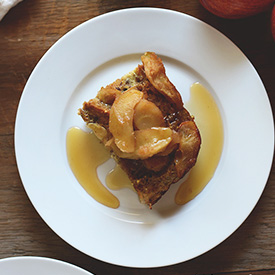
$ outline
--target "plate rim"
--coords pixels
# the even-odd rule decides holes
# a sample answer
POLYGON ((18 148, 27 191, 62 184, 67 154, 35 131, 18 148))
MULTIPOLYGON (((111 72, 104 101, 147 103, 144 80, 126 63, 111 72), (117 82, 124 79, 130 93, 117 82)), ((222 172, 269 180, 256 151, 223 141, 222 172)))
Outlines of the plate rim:
MULTIPOLYGON (((105 16, 110 16, 123 12, 134 11, 160 12, 174 13, 182 16, 186 16, 190 19, 197 21, 206 25, 230 41, 243 55, 254 70, 260 81, 263 84, 255 68, 248 59, 232 41, 219 31, 214 28, 201 20, 184 13, 167 9, 159 8, 141 7, 143 8, 127 8, 119 10, 109 12, 95 17, 84 22, 74 28, 68 32, 54 43, 43 56, 37 64, 31 74, 28 80, 21 96, 16 115, 14 140, 16 160, 21 180, 27 194, 29 195, 22 178, 21 177, 20 169, 18 164, 17 155, 17 140, 18 136, 16 133, 18 118, 20 112, 21 101, 29 81, 31 81, 31 78, 41 61, 45 60, 49 51, 52 51, 57 43, 61 41, 71 33, 76 32, 79 28, 84 26, 90 22, 94 20, 103 20, 105 16)), ((268 167, 269 172, 266 176, 265 184, 264 184, 260 195, 257 201, 255 202, 253 207, 241 224, 238 225, 233 232, 227 236, 221 241, 207 250, 200 254, 196 256, 189 258, 191 259, 203 254, 217 246, 231 235, 237 230, 250 214, 253 210, 261 196, 263 192, 267 182, 271 170, 274 151, 274 134, 272 138, 273 142, 273 147, 270 165, 269 169, 268 167)), ((162 265, 158 265, 150 266, 149 264, 144 266, 145 267, 157 267, 166 266, 179 263, 182 261, 176 261, 178 262, 173 262, 162 265)), ((271 107, 267 93, 265 93, 267 101, 268 100, 272 118, 272 126, 274 130, 274 124, 271 107)), ((78 248, 66 240, 59 234, 50 226, 51 229, 59 236, 75 248, 79 250, 78 248)), ((130 266, 118 263, 108 261, 97 258, 103 261, 122 266, 130 266)), ((43 220, 48 224, 44 218, 37 209, 35 205, 33 204, 34 207, 37 211, 43 220)), ((143 267, 143 266, 138 265, 134 266, 131 265, 131 267, 143 267)), ((86 253, 82 251, 84 253, 92 257, 96 258, 98 257, 93 256, 86 253)), ((31 197, 29 197, 31 202, 33 203, 31 197)), ((265 90, 264 84, 263 86, 264 90, 265 90)))
MULTIPOLYGON (((15 264, 29 264, 34 262, 38 263, 42 262, 43 264, 46 263, 52 264, 61 267, 69 268, 77 272, 79 272, 79 275, 93 275, 93 274, 86 270, 78 266, 71 263, 60 260, 43 256, 9 256, 11 257, 1 258, 0 261, 0 269, 2 264, 6 264, 6 263, 14 265, 15 264)), ((24 272, 24 271, 25 270, 21 271, 24 272)))

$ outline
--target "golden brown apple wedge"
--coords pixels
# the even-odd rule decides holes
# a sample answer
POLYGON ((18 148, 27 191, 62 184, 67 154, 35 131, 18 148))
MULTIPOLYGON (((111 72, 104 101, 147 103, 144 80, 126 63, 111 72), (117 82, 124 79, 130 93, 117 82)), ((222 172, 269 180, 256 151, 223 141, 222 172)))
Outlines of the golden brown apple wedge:
POLYGON ((142 99, 143 95, 141 91, 134 89, 129 89, 116 98, 112 106, 110 111, 109 124, 109 129, 113 136, 116 144, 119 149, 123 152, 130 153, 135 151, 135 137, 134 133, 133 124, 134 109, 137 103, 142 99))
POLYGON ((93 132, 98 139, 104 143, 106 142, 108 137, 108 133, 106 129, 104 127, 97 123, 90 123, 86 125, 91 129, 92 129, 93 132))
POLYGON ((179 145, 181 138, 180 134, 177 132, 173 130, 172 133, 172 139, 170 143, 168 145, 165 150, 159 153, 158 152, 158 156, 166 156, 173 152, 174 151, 176 151, 179 146, 179 145))
POLYGON ((165 150, 168 145, 171 141, 173 132, 170 128, 162 127, 153 127, 153 128, 135 131, 136 143, 136 155, 141 159, 146 159, 151 157, 156 154, 165 150))
POLYGON ((201 140, 200 134, 196 125, 193 121, 184 121, 186 122, 182 122, 179 128, 180 139, 179 148, 176 152, 174 161, 177 173, 179 178, 180 178, 191 169, 194 165, 196 161, 198 153, 200 148, 201 140))
POLYGON ((134 124, 136 128, 140 130, 155 127, 164 127, 165 125, 165 121, 163 115, 161 111, 154 103, 149 101, 145 99, 141 99, 139 103, 136 105, 134 115, 134 124))
POLYGON ((183 104, 181 96, 175 87, 170 81, 167 76, 165 72, 165 68, 162 62, 162 61, 155 53, 151 52, 146 52, 141 58, 142 61, 144 66, 145 73, 151 84, 162 94, 171 101, 177 106, 178 110, 182 110, 183 108, 183 104))
POLYGON ((130 153, 124 152, 123 152, 119 149, 115 143, 114 138, 112 138, 106 142, 105 145, 108 149, 112 151, 117 157, 124 159, 130 159, 135 160, 139 159, 135 152, 130 153))
POLYGON ((118 90, 112 87, 107 86, 106 88, 102 87, 98 93, 97 96, 101 101, 107 104, 113 104, 113 103, 117 97, 121 95, 121 91, 118 90))
MULTIPOLYGON (((109 140, 105 143, 105 146, 112 150, 118 157, 126 159, 141 159, 143 160, 148 159, 156 155, 156 158, 158 153, 164 151, 168 147, 171 142, 173 138, 173 132, 170 128, 162 127, 153 127, 153 128, 141 130, 137 130, 134 132, 136 141, 136 145, 134 152, 124 152, 119 149, 115 142, 113 138, 109 140)), ((163 156, 159 156, 160 158, 163 156)))

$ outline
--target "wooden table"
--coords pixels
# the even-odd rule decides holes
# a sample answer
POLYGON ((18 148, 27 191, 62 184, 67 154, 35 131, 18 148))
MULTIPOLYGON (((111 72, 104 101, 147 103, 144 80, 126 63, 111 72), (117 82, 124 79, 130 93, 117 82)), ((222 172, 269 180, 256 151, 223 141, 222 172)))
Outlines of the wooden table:
POLYGON ((186 13, 207 22, 230 38, 244 53, 256 68, 265 86, 273 108, 275 103, 275 44, 272 38, 270 28, 270 11, 250 18, 232 21, 219 18, 209 13, 195 0, 166 1, 162 0, 156 1, 150 0, 108 1, 92 0, 94 1, 40 0, 24 0, 10 11, 0 23, 0 258, 29 255, 42 256, 58 259, 77 265, 95 274, 247 274, 275 274, 275 167, 273 167, 263 195, 251 214, 236 232, 220 245, 205 254, 187 262, 163 268, 149 269, 126 268, 105 263, 87 256, 73 248, 56 235, 42 220, 32 205, 25 192, 18 173, 14 151, 14 126, 17 106, 25 84, 36 64, 46 51, 64 34, 81 23, 96 16, 107 12, 124 8, 145 6, 166 8, 186 13))

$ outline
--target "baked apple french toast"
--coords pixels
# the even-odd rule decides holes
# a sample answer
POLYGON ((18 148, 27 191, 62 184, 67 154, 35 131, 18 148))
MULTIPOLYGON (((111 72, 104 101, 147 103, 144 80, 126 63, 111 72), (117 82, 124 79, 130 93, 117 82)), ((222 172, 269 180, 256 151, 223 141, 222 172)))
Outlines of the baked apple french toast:
POLYGON ((159 200, 172 184, 178 181, 195 165, 201 143, 201 137, 193 118, 184 107, 181 96, 175 87, 166 76, 165 69, 161 59, 154 52, 148 52, 141 56, 142 65, 138 65, 135 69, 107 86, 101 88, 96 97, 84 103, 78 112, 97 137, 110 151, 112 156, 115 160, 127 174, 133 186, 137 193, 141 203, 147 204, 151 208, 159 200))

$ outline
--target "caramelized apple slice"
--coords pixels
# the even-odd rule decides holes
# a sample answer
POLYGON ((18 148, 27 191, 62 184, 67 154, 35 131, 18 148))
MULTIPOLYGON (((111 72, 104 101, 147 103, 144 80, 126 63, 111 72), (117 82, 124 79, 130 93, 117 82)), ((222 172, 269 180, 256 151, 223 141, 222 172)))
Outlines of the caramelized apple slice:
POLYGON ((162 94, 175 104, 179 110, 183 109, 183 103, 181 97, 179 93, 175 87, 170 81, 166 75, 165 70, 165 68, 161 60, 155 53, 151 52, 148 52, 141 56, 141 59, 143 63, 145 71, 145 73, 151 84, 162 94))
POLYGON ((158 153, 164 151, 172 139, 172 131, 170 128, 162 127, 153 127, 153 128, 135 131, 136 143, 136 155, 141 159, 145 159, 149 158, 158 153))
POLYGON ((192 121, 186 121, 182 123, 181 124, 179 128, 180 139, 179 148, 176 152, 175 157, 175 165, 177 173, 179 178, 183 177, 194 165, 195 164, 200 147, 201 142, 201 138, 198 130, 194 122, 192 121))
POLYGON ((120 96, 121 93, 122 92, 112 87, 107 86, 106 88, 102 87, 98 93, 97 96, 101 101, 107 104, 113 104, 113 103, 118 96, 120 96))
POLYGON ((140 158, 134 153, 136 152, 130 153, 122 152, 117 146, 114 141, 114 138, 112 138, 106 142, 105 145, 105 146, 110 149, 109 150, 113 151, 113 152, 117 157, 127 159, 136 159, 140 158))
POLYGON ((95 135, 98 139, 104 143, 107 141, 108 132, 107 131, 104 127, 97 123, 89 123, 87 126, 91 129, 92 129, 95 135))
POLYGON ((179 146, 180 140, 181 138, 179 133, 173 130, 172 133, 172 139, 171 141, 164 151, 161 152, 157 155, 162 156, 166 156, 173 152, 174 151, 176 151, 179 146))
POLYGON ((149 101, 145 99, 141 99, 139 103, 136 105, 134 115, 134 124, 136 128, 140 130, 155 127, 164 127, 165 123, 163 115, 161 111, 154 103, 149 101))
POLYGON ((118 97, 115 100, 112 106, 110 111, 109 124, 109 129, 113 136, 114 137, 116 146, 123 152, 130 153, 135 151, 135 137, 134 133, 133 124, 134 109, 136 105, 141 99, 143 97, 143 93, 141 91, 134 89, 130 89, 123 93, 118 97))

